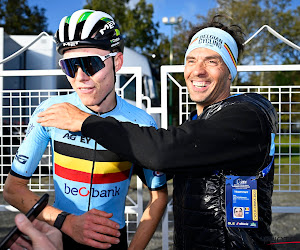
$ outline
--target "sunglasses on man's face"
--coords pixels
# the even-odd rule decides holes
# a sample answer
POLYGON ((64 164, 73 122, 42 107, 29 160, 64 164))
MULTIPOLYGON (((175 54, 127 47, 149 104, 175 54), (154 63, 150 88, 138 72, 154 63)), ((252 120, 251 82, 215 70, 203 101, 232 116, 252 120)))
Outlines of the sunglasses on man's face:
POLYGON ((96 55, 91 55, 87 56, 70 58, 60 59, 59 61, 59 65, 64 73, 69 76, 69 77, 74 78, 76 73, 78 69, 79 66, 87 76, 92 76, 99 71, 105 67, 105 65, 104 61, 109 58, 114 56, 117 55, 117 52, 113 52, 115 53, 110 53, 104 56, 96 55))

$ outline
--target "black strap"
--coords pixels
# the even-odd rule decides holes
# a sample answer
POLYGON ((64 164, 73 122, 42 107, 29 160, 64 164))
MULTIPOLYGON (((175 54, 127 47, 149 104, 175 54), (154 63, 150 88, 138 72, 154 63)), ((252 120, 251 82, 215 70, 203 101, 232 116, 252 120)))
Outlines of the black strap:
POLYGON ((61 229, 64 222, 66 218, 70 213, 67 212, 63 212, 59 214, 56 219, 54 223, 54 227, 55 227, 60 230, 61 229))

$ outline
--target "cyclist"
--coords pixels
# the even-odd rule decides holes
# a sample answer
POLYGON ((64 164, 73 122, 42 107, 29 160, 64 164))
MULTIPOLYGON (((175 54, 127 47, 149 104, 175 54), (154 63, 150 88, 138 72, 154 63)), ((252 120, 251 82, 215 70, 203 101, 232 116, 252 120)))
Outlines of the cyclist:
MULTIPOLYGON (((4 199, 24 213, 40 198, 28 189, 27 185, 39 162, 49 142, 51 143, 53 159, 53 176, 55 192, 55 201, 53 206, 47 206, 42 212, 39 218, 60 229, 63 233, 64 249, 87 249, 87 245, 95 248, 127 249, 127 238, 124 214, 125 202, 133 170, 133 164, 119 155, 107 150, 92 139, 70 131, 57 129, 53 127, 42 127, 36 121, 39 113, 54 104, 66 102, 74 105, 83 111, 103 117, 113 117, 121 121, 129 121, 144 126, 156 126, 152 117, 142 110, 128 103, 117 95, 115 91, 115 74, 122 67, 124 42, 118 26, 110 15, 101 11, 85 10, 77 10, 70 16, 62 18, 55 36, 58 53, 64 57, 58 62, 75 92, 68 95, 53 97, 40 104, 33 114, 29 123, 25 140, 20 147, 14 160, 4 188, 4 199)), ((140 177, 150 190, 150 201, 144 212, 137 231, 132 240, 130 247, 141 249, 145 248, 153 234, 161 218, 167 202, 166 178, 164 174, 141 168, 137 168, 140 177)))

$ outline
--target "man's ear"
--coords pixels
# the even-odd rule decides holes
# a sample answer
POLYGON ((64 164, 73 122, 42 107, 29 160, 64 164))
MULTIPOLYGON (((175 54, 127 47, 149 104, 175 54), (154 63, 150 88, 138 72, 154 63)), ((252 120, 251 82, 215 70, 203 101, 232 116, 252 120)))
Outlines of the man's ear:
POLYGON ((119 52, 118 53, 114 58, 115 68, 116 72, 121 69, 121 68, 123 64, 123 53, 119 52))
POLYGON ((232 78, 231 74, 229 74, 228 78, 231 82, 232 78))

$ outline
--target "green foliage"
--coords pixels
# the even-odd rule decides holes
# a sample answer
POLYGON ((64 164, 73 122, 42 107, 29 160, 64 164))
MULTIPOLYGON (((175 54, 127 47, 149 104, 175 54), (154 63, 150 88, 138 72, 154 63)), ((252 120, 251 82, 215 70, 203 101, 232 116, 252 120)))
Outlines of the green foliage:
POLYGON ((87 3, 84 8, 103 11, 109 14, 113 17, 120 27, 121 33, 125 40, 125 46, 132 48, 142 53, 149 54, 154 51, 157 44, 157 40, 159 36, 158 29, 158 23, 154 24, 152 20, 153 16, 153 4, 147 4, 145 0, 141 0, 131 9, 128 4, 130 0, 119 1, 121 0, 111 0, 103 1, 91 0, 87 0, 87 3))
POLYGON ((43 31, 47 31, 47 19, 45 16, 45 8, 39 9, 36 5, 32 8, 28 7, 27 0, 1 0, 0 5, 0 26, 4 27, 4 31, 8 34, 25 35, 35 35, 40 33, 43 31))
POLYGON ((99 10, 107 13, 111 15, 118 24, 122 27, 122 25, 126 20, 127 5, 129 1, 130 0, 108 0, 104 1, 94 0, 86 0, 86 3, 83 8, 86 9, 99 10))
MULTIPOLYGON (((194 24, 185 19, 182 23, 173 26, 173 36, 172 40, 173 54, 173 64, 183 64, 184 56, 188 42, 188 35, 192 27, 197 26, 211 20, 215 14, 224 14, 232 17, 231 24, 238 24, 243 28, 246 40, 265 24, 268 25, 289 40, 295 43, 300 40, 300 5, 295 9, 290 8, 291 0, 217 0, 217 7, 210 10, 206 16, 198 16, 198 22, 194 24)), ((87 0, 87 4, 83 7, 98 10, 102 10, 112 15, 120 26, 125 38, 125 45, 132 48, 145 55, 156 54, 155 59, 149 58, 152 64, 159 69, 160 65, 169 65, 170 42, 170 38, 163 34, 158 34, 158 24, 153 23, 152 19, 153 15, 153 6, 144 0, 140 0, 133 8, 129 8, 129 0, 109 0, 105 1, 91 0, 87 0)), ((244 54, 240 57, 239 64, 249 65, 266 64, 292 64, 299 63, 300 53, 296 50, 284 43, 264 29, 252 40, 245 47, 244 54)), ((299 72, 255 72, 246 74, 240 74, 233 84, 238 85, 300 85, 299 72)), ((179 82, 184 82, 182 77, 179 82)))
MULTIPOLYGON (((231 16, 243 29, 247 40, 252 35, 260 28, 264 25, 268 25, 287 39, 295 43, 300 40, 300 6, 293 10, 289 8, 292 0, 218 0, 218 7, 209 11, 208 18, 212 17, 215 13, 226 14, 231 16)), ((240 64, 248 65, 267 64, 292 64, 299 63, 300 55, 298 51, 284 43, 264 29, 253 39, 245 45, 245 50, 240 60, 240 64)), ((235 84, 254 85, 299 85, 299 72, 280 72, 276 73, 264 72, 259 73, 253 73, 243 79, 239 79, 235 84)))
MULTIPOLYGON (((201 25, 210 21, 215 14, 224 14, 233 18, 226 24, 238 24, 244 31, 246 40, 250 37, 260 28, 266 24, 275 30, 283 36, 296 44, 299 44, 300 36, 300 5, 295 9, 290 9, 290 4, 291 0, 217 0, 217 7, 210 10, 206 16, 197 15, 197 23, 192 23, 186 20, 180 25, 175 25, 175 31, 173 37, 173 53, 174 55, 173 64, 183 64, 184 56, 188 43, 188 36, 191 28, 201 25)), ((270 64, 299 64, 300 52, 284 43, 265 29, 245 46, 245 50, 239 61, 239 64, 249 65, 270 64)), ((262 72, 240 73, 233 83, 235 85, 275 85, 279 86, 286 85, 300 85, 300 71, 292 72, 262 72)), ((169 40, 163 35, 161 41, 158 47, 161 65, 169 65, 169 40)), ((184 86, 184 81, 183 76, 176 75, 176 79, 184 86)), ((173 101, 173 107, 178 107, 178 100, 176 97, 173 101)), ((296 105, 294 112, 299 112, 300 106, 296 105)), ((300 102, 293 96, 293 102, 300 102)), ((289 117, 282 117, 283 122, 289 117)), ((283 107, 282 110, 286 111, 288 107, 283 107)), ((175 92, 173 96, 179 96, 175 92)))

